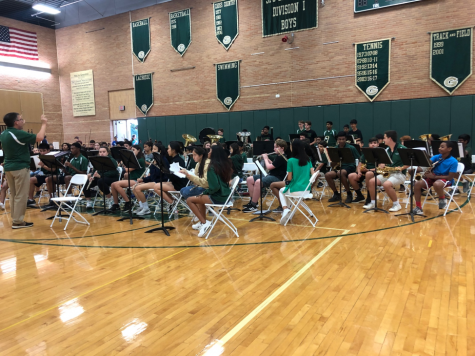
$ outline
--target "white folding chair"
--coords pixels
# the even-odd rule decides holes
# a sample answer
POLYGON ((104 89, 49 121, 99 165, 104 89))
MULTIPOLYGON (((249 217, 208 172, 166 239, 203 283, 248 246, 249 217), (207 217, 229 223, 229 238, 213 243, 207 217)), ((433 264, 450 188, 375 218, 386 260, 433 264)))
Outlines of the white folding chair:
POLYGON ((447 187, 444 188, 445 192, 449 195, 449 199, 446 206, 445 211, 443 216, 446 216, 447 212, 450 211, 454 211, 458 210, 461 213, 463 213, 459 205, 454 199, 455 192, 457 188, 465 168, 464 164, 459 162, 458 165, 457 170, 458 176, 456 181, 454 185, 447 187), (451 201, 455 203, 457 207, 456 209, 449 209, 451 201))
POLYGON ((79 196, 66 197, 66 196, 54 198, 51 199, 54 203, 58 205, 58 209, 50 226, 51 228, 58 217, 61 211, 69 215, 67 222, 64 228, 65 231, 72 217, 77 223, 89 225, 91 224, 75 209, 79 201, 82 200, 81 195, 86 184, 88 180, 87 175, 83 174, 75 174, 71 179, 68 189, 73 186, 78 188, 79 192, 79 196), (77 220, 74 216, 75 212, 82 220, 77 220))
POLYGON ((475 174, 463 174, 463 176, 469 183, 469 191, 467 193, 467 197, 470 197, 472 193, 473 188, 475 184, 475 174))
POLYGON ((233 224, 223 213, 227 208, 233 206, 231 199, 237 186, 239 181, 239 177, 237 175, 231 182, 231 190, 229 195, 225 203, 221 205, 219 204, 205 204, 208 211, 213 215, 213 220, 212 218, 211 224, 205 237, 207 240, 211 232, 215 226, 218 220, 223 222, 227 226, 228 226, 237 237, 239 237, 237 229, 233 224))
POLYGON ((316 171, 311 177, 307 186, 305 190, 299 195, 292 195, 292 193, 284 193, 285 196, 289 201, 291 205, 290 210, 291 208, 290 216, 284 225, 285 226, 293 217, 297 211, 301 212, 307 219, 314 228, 318 222, 318 218, 314 215, 312 211, 304 201, 305 196, 308 194, 310 188, 313 184, 319 175, 319 171, 316 171), (308 214, 308 215, 300 208, 301 206, 308 214), (315 221, 312 220, 315 219, 315 221))

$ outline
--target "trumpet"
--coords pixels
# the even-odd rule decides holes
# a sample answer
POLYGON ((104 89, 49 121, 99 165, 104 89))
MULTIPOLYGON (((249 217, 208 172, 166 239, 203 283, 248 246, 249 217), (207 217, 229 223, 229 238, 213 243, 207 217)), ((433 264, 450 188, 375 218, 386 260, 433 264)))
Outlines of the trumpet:
POLYGON ((332 166, 332 170, 336 172, 336 171, 341 170, 341 168, 340 163, 337 163, 333 168, 332 166))
POLYGON ((386 166, 383 168, 377 168, 376 171, 377 174, 381 174, 385 178, 389 177, 391 173, 401 173, 400 167, 390 167, 386 166))
POLYGON ((360 170, 361 173, 366 173, 368 171, 367 166, 367 164, 363 163, 361 163, 360 170))

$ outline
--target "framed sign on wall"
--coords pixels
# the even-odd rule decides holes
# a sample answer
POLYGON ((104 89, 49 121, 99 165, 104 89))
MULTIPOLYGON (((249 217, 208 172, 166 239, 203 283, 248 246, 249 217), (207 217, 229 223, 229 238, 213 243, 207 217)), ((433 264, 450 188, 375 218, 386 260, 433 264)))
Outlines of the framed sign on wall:
POLYGON ((366 11, 379 9, 402 4, 417 2, 422 0, 354 0, 354 12, 357 13, 366 11))

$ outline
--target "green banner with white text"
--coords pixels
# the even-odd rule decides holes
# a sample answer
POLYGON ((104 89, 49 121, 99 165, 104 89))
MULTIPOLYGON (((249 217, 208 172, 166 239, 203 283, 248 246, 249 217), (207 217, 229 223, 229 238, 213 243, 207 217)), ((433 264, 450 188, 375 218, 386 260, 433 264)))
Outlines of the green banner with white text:
POLYGON ((223 105, 229 111, 238 99, 240 95, 240 61, 231 61, 233 62, 228 62, 216 64, 216 76, 217 94, 217 98, 223 105))
POLYGON ((213 3, 213 8, 215 24, 215 32, 218 42, 222 44, 225 49, 228 50, 238 35, 239 31, 238 11, 238 7, 237 0, 228 0, 226 1, 218 1, 213 3))
POLYGON ((146 74, 134 75, 135 102, 138 109, 145 115, 147 115, 147 113, 153 105, 154 100, 153 87, 153 73, 148 73, 146 74))
POLYGON ((148 18, 140 20, 131 22, 131 28, 132 50, 134 55, 140 62, 144 62, 147 56, 151 50, 150 33, 150 19, 148 18))
POLYGON ((391 45, 391 39, 385 39, 368 42, 355 43, 355 86, 372 102, 383 91, 390 82, 390 67, 391 45))
POLYGON ((431 32, 430 67, 430 78, 451 96, 472 74, 472 63, 473 31, 470 26, 469 28, 454 29, 445 31, 431 32))
POLYGON ((262 24, 262 36, 265 37, 287 33, 306 30, 318 27, 318 0, 261 0, 262 24))
POLYGON ((191 9, 187 9, 179 11, 169 13, 170 28, 171 44, 174 49, 182 56, 184 55, 187 49, 191 43, 191 9))

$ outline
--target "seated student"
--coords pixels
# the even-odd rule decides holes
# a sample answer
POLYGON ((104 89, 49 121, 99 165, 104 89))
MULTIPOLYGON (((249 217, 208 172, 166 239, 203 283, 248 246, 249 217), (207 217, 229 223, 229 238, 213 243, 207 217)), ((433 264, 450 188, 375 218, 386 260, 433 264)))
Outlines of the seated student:
POLYGON ((290 216, 289 215, 290 212, 288 199, 283 195, 289 191, 291 195, 301 195, 309 183, 310 178, 314 171, 310 158, 306 151, 306 144, 299 140, 293 140, 291 144, 291 153, 292 157, 287 161, 287 176, 286 181, 271 183, 270 187, 273 193, 279 199, 279 207, 272 212, 276 212, 283 211, 280 223, 284 225, 290 216))
POLYGON ((444 187, 454 185, 454 180, 457 176, 458 160, 451 155, 451 151, 457 149, 456 145, 451 141, 444 142, 443 141, 439 147, 439 154, 431 157, 431 162, 434 164, 431 172, 426 172, 423 177, 425 179, 414 182, 414 195, 416 203, 416 206, 413 210, 413 214, 422 215, 423 213, 421 202, 422 189, 434 187, 435 190, 439 198, 439 209, 445 209, 447 202, 445 195, 444 187))
MULTIPOLYGON (((389 177, 384 177, 380 175, 367 181, 367 189, 369 190, 371 197, 371 202, 363 206, 364 209, 370 209, 374 207, 375 201, 375 184, 384 187, 386 193, 394 204, 389 210, 391 212, 396 212, 402 209, 398 200, 395 188, 401 184, 404 184, 406 177, 406 170, 409 166, 404 166, 399 153, 398 150, 406 148, 406 147, 398 143, 397 136, 397 132, 393 130, 385 131, 384 138, 384 142, 387 147, 386 150, 393 163, 389 167, 397 168, 397 171, 389 173, 389 177)), ((379 167, 384 168, 385 164, 380 164, 379 167)))
MULTIPOLYGON (((471 138, 470 135, 466 134, 461 134, 458 138, 458 142, 463 144, 464 156, 459 161, 465 165, 463 174, 471 174, 473 173, 472 166, 472 152, 471 147, 467 144, 469 144, 471 138)), ((469 189, 469 182, 465 179, 462 183, 463 189, 463 193, 467 193, 469 189)), ((454 149, 458 149, 458 146, 457 148, 454 149)))
POLYGON ((211 147, 211 142, 209 141, 204 141, 203 148, 206 149, 210 149, 211 147))
MULTIPOLYGON (((269 170, 269 174, 262 178, 262 187, 270 187, 271 183, 276 182, 283 181, 286 174, 287 162, 282 156, 287 148, 287 142, 283 140, 277 140, 274 144, 274 151, 278 155, 272 163, 267 154, 263 154, 262 157, 264 159, 266 168, 269 170)), ((261 195, 261 188, 260 173, 247 178, 248 191, 251 199, 249 203, 243 207, 243 212, 246 213, 257 211, 258 201, 261 195)))
POLYGON ((205 204, 224 204, 229 196, 231 191, 229 186, 229 182, 231 179, 232 165, 224 150, 221 146, 217 145, 212 147, 210 153, 210 161, 207 173, 207 180, 209 188, 203 191, 202 195, 189 197, 187 200, 187 204, 195 215, 199 220, 198 224, 192 225, 192 229, 199 230, 198 237, 203 237, 211 225, 211 221, 206 220, 206 209, 205 204))
POLYGON ((272 134, 269 132, 270 128, 269 126, 264 126, 264 127, 261 132, 261 141, 270 141, 274 140, 272 134))
POLYGON ((68 143, 63 143, 62 146, 62 151, 70 151, 71 145, 68 143))
POLYGON ((207 177, 207 173, 209 166, 210 161, 208 157, 208 152, 201 147, 194 147, 192 159, 194 160, 196 164, 194 174, 192 174, 187 170, 181 170, 180 172, 186 175, 186 176, 191 182, 191 184, 181 189, 180 193, 185 201, 190 197, 195 196, 202 194, 205 190, 209 188, 207 177))
POLYGON ((319 143, 318 147, 322 160, 318 162, 318 164, 316 170, 320 172, 320 176, 323 176, 328 170, 328 159, 325 153, 325 149, 327 146, 327 142, 323 141, 319 143))
POLYGON ((237 176, 239 176, 241 182, 243 178, 243 174, 242 171, 244 163, 243 158, 239 151, 239 147, 237 143, 233 143, 230 148, 230 152, 233 170, 231 178, 232 179, 237 176))
POLYGON ((243 162, 246 163, 248 162, 247 159, 248 158, 246 153, 244 151, 244 143, 241 141, 237 141, 237 143, 239 147, 239 151, 243 159, 243 162))
POLYGON ((401 145, 404 145, 405 140, 406 141, 410 141, 412 140, 411 136, 407 135, 402 135, 404 136, 400 137, 400 141, 401 145))
MULTIPOLYGON (((169 204, 168 208, 170 209, 173 203, 173 198, 167 191, 179 191, 186 186, 188 182, 188 178, 181 178, 174 174, 170 174, 169 178, 169 182, 162 182, 163 194, 163 199, 169 204)), ((171 141, 168 146, 167 152, 168 154, 167 158, 170 165, 174 163, 178 163, 181 168, 185 167, 185 161, 179 156, 183 153, 181 149, 179 142, 175 141, 171 141)), ((160 184, 155 184, 154 190, 159 196, 161 195, 160 184)), ((168 213, 172 213, 172 211, 168 211, 168 213)))
POLYGON ((382 134, 376 134, 375 137, 376 137, 378 141, 378 145, 382 143, 384 143, 384 135, 382 134))
POLYGON ((95 142, 94 145, 94 149, 95 151, 99 151, 100 147, 101 147, 100 142, 95 142))
MULTIPOLYGON (((98 186, 102 193, 106 195, 106 204, 110 204, 112 199, 111 197, 110 188, 111 185, 119 180, 119 174, 117 170, 111 171, 100 172, 94 169, 88 176, 88 180, 92 182, 89 187, 88 187, 89 183, 87 184, 85 190, 83 191, 87 201, 86 205, 86 209, 95 207, 91 199, 92 193, 91 188, 98 186)), ((111 158, 112 162, 117 169, 118 163, 111 155, 110 149, 107 147, 99 147, 99 156, 103 157, 107 157, 111 158)))
MULTIPOLYGON (((30 184, 29 195, 27 203, 27 206, 36 206, 36 202, 34 198, 35 189, 40 187, 46 183, 46 178, 52 174, 50 173, 56 171, 51 169, 45 165, 41 161, 37 164, 42 168, 39 170, 43 173, 37 175, 30 178, 30 184)), ((50 152, 50 149, 48 144, 41 143, 39 146, 39 154, 44 155, 50 152)))
POLYGON ((145 160, 145 165, 148 167, 153 160, 153 155, 152 153, 153 149, 153 145, 151 141, 148 141, 143 144, 144 149, 143 151, 145 160))
POLYGON ((347 125, 346 123, 343 128, 343 132, 345 132, 345 135, 348 135, 350 130, 349 127, 348 123, 347 125))
POLYGON ((336 146, 336 139, 337 131, 332 128, 333 126, 333 122, 331 121, 327 121, 326 124, 326 129, 324 132, 324 139, 329 147, 333 147, 336 146))
MULTIPOLYGON (((133 193, 139 202, 139 209, 134 213, 140 216, 150 214, 151 212, 146 199, 144 192, 154 188, 157 183, 160 183, 160 170, 158 166, 152 161, 150 167, 150 172, 149 176, 142 178, 137 179, 137 184, 133 190, 133 193)), ((166 154, 167 149, 161 144, 154 143, 152 152, 160 153, 163 162, 165 166, 168 166, 169 164, 166 154)), ((166 182, 169 178, 168 174, 162 173, 162 181, 166 182)))
POLYGON ((317 136, 316 141, 316 143, 317 147, 319 143, 323 141, 324 141, 324 137, 322 136, 317 136))
MULTIPOLYGON (((72 177, 76 174, 86 174, 89 162, 86 157, 82 155, 80 150, 81 146, 77 141, 71 145, 71 154, 67 161, 64 164, 66 171, 61 175, 59 175, 59 183, 56 175, 51 176, 46 178, 47 189, 50 197, 49 206, 56 206, 51 199, 53 197, 57 194, 53 186, 58 183, 61 184, 65 184, 66 187, 69 186, 72 177)), ((72 193, 69 190, 67 193, 68 194, 72 193)))
MULTIPOLYGON (((364 154, 362 154, 359 161, 359 164, 355 173, 351 173, 348 177, 351 185, 356 193, 356 197, 353 201, 353 203, 360 203, 366 201, 366 205, 371 202, 370 192, 368 190, 366 200, 362 193, 360 189, 362 182, 366 179, 367 182, 374 177, 375 167, 374 163, 367 163, 364 154), (366 168, 364 171, 362 168, 362 164, 366 164, 366 168)), ((369 140, 369 148, 378 148, 378 139, 374 137, 369 140)))
MULTIPOLYGON (((340 201, 341 193, 342 192, 338 192, 334 180, 340 178, 342 184, 346 190, 347 196, 345 203, 351 203, 353 199, 348 180, 348 175, 356 171, 356 165, 354 161, 353 163, 349 164, 343 163, 341 168, 337 171, 331 170, 324 175, 329 187, 333 190, 333 196, 327 201, 331 202, 335 202, 340 201)), ((346 132, 340 131, 337 135, 337 147, 342 148, 350 148, 355 160, 361 158, 356 148, 346 142, 346 132)), ((333 167, 340 162, 332 162, 333 167)))
POLYGON ((145 171, 145 161, 143 153, 141 147, 138 145, 133 145, 132 150, 141 168, 139 169, 129 168, 125 167, 125 174, 124 179, 115 182, 111 184, 111 191, 113 198, 114 203, 111 207, 110 211, 115 211, 120 210, 118 194, 124 199, 125 203, 123 207, 124 210, 128 210, 132 203, 130 202, 125 189, 129 187, 128 175, 130 175, 130 187, 132 188, 136 183, 137 179, 139 179, 145 171))

